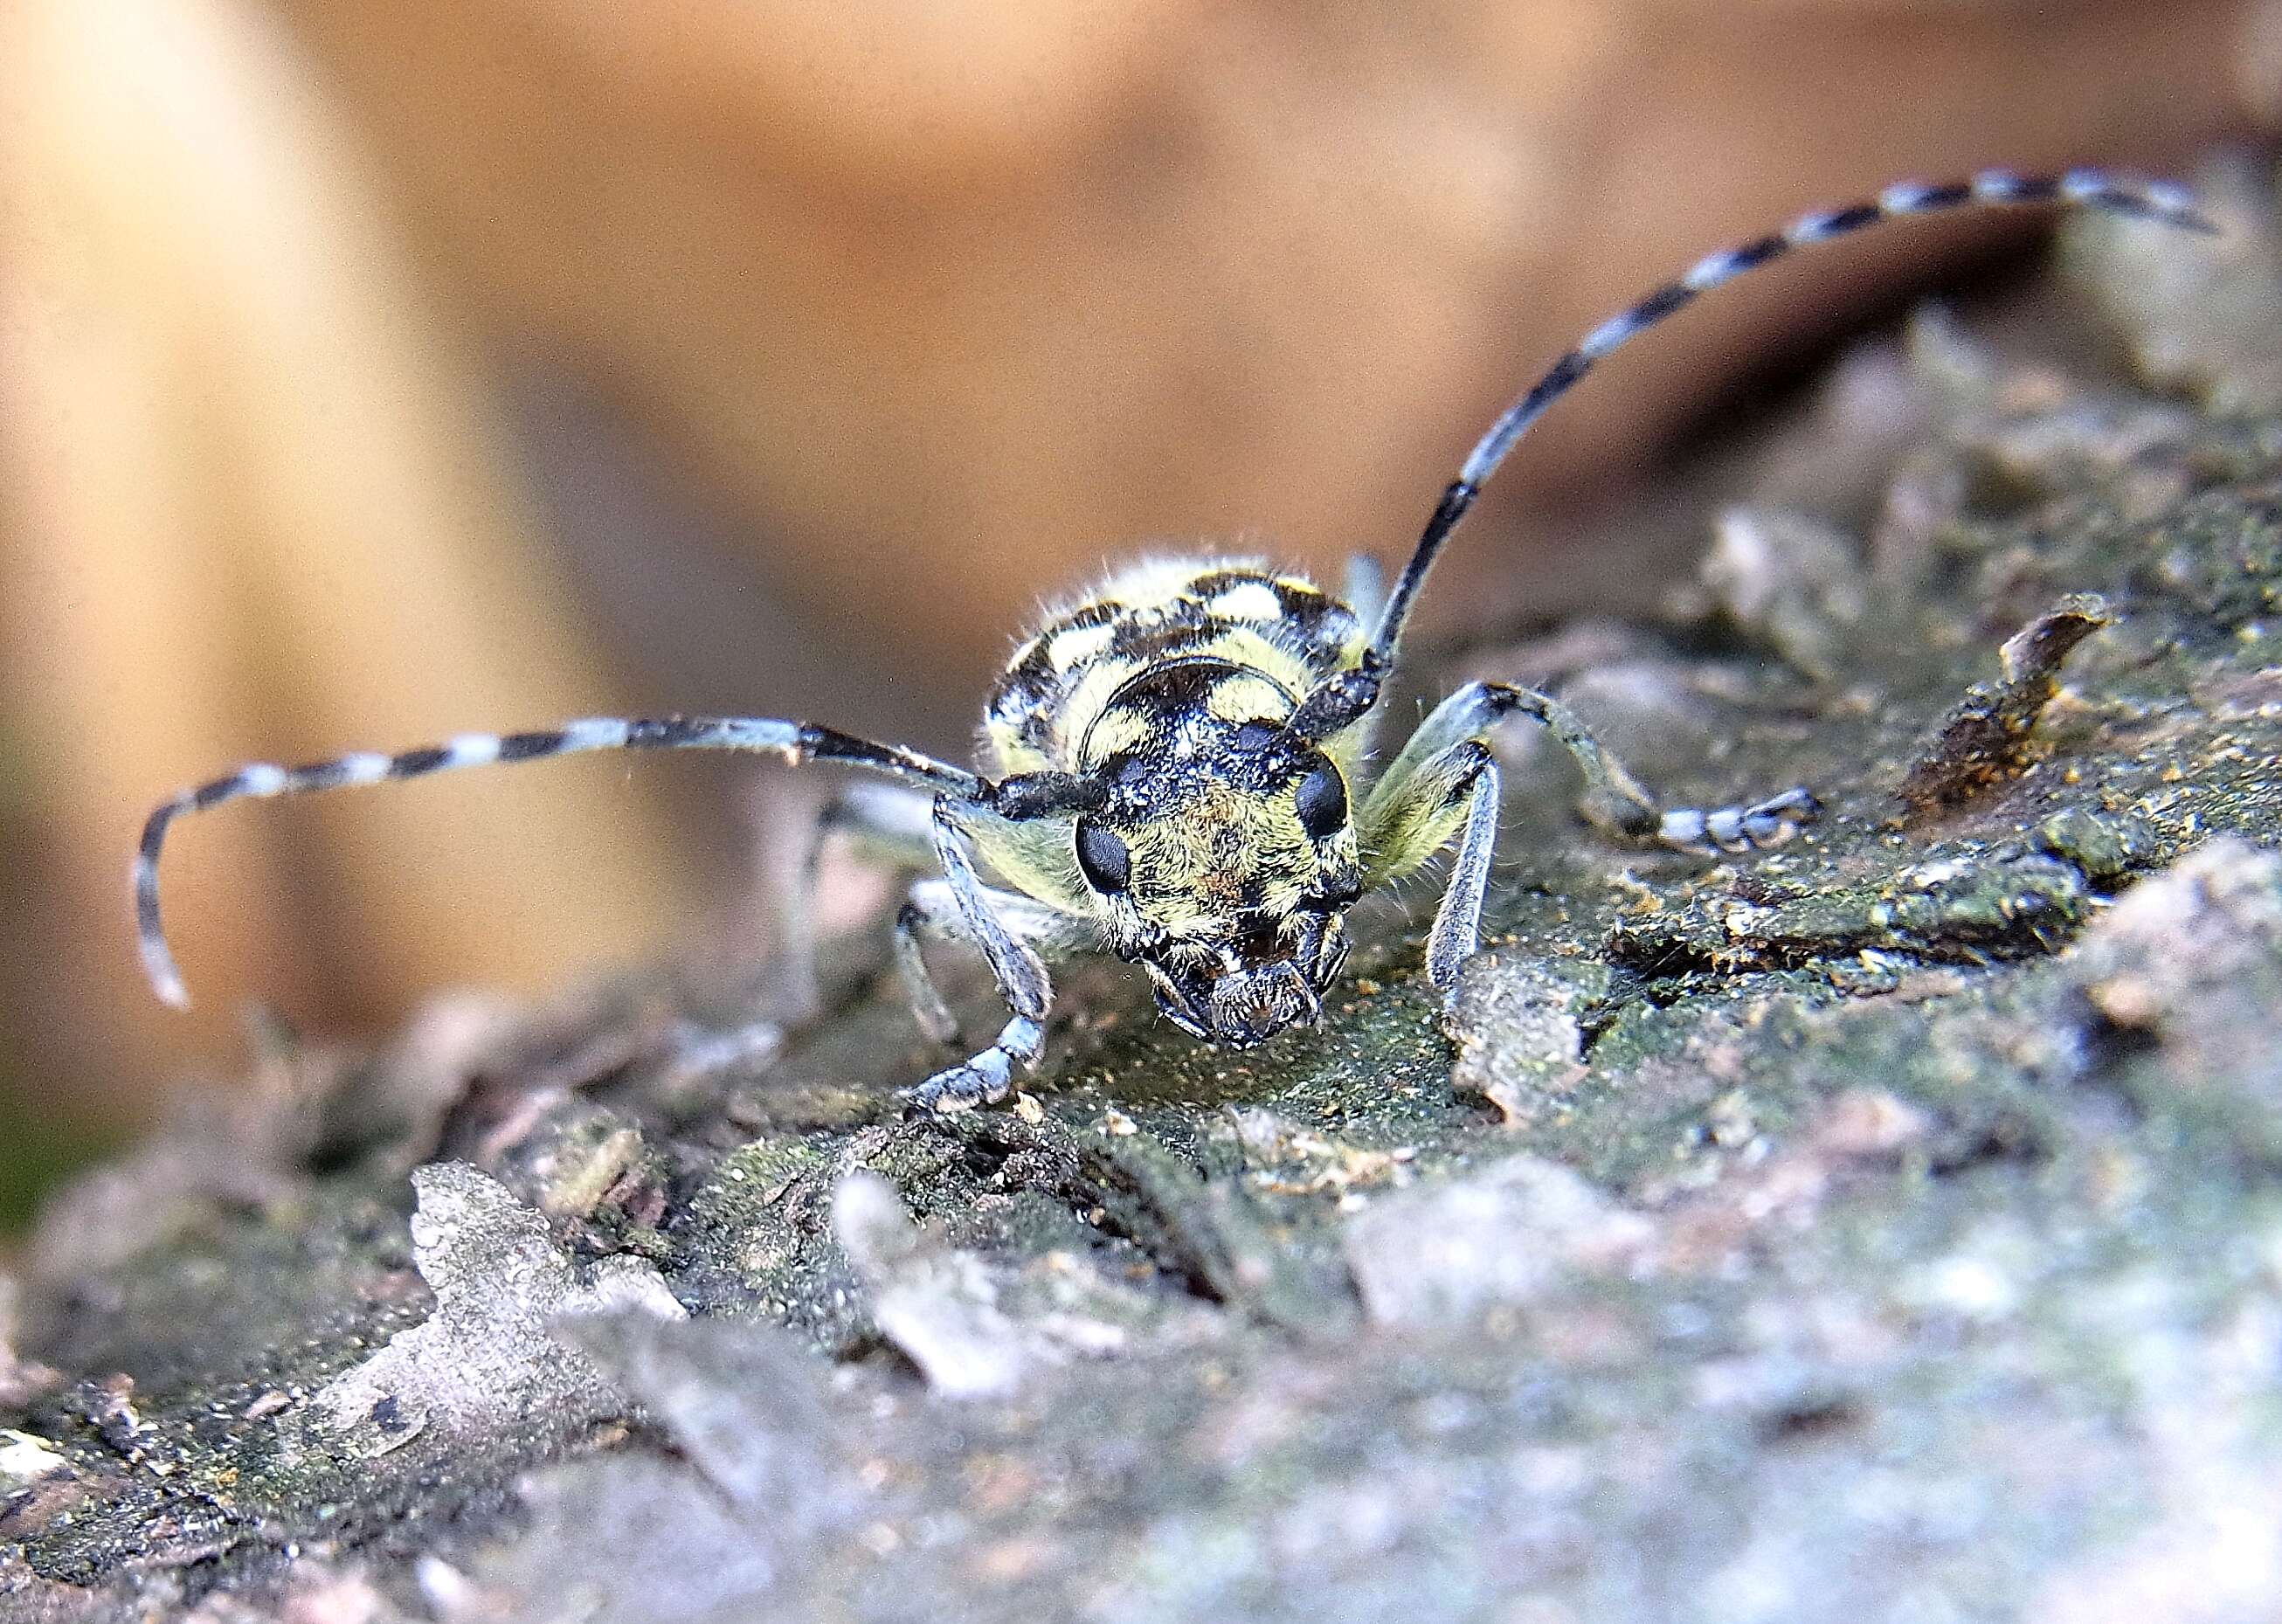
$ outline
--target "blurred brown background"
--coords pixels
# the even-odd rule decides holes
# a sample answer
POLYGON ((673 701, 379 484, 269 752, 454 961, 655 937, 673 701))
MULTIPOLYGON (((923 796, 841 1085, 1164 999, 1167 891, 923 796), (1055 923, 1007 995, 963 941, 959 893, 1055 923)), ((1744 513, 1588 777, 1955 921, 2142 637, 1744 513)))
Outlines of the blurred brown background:
MULTIPOLYGON (((1586 325, 1705 249, 1895 178, 2094 160, 2160 170, 2282 116, 2282 0, 1423 0, 1393 7, 1176 0, 842 6, 809 0, 9 0, 0 24, 0 1137, 13 1153, 148 1113, 168 1078, 234 1053, 233 1009, 257 995, 307 1027, 353 1031, 457 983, 539 988, 585 964, 705 939, 750 895, 749 778, 733 762, 590 760, 221 813, 182 827, 166 873, 175 942, 200 1008, 186 1021, 149 998, 136 973, 123 888, 136 824, 160 795, 249 758, 301 759, 597 711, 734 709, 814 717, 961 753, 976 695, 1035 604, 1143 545, 1232 540, 1330 571, 1354 548, 1395 556, 1487 416, 1586 325)), ((1802 261, 1712 300, 1595 378, 1517 457, 1431 596, 1489 618, 1643 573, 1560 553, 1565 513, 1654 470, 1657 447, 1772 349, 1799 347, 1994 229, 1987 221, 1907 229, 1802 261)))

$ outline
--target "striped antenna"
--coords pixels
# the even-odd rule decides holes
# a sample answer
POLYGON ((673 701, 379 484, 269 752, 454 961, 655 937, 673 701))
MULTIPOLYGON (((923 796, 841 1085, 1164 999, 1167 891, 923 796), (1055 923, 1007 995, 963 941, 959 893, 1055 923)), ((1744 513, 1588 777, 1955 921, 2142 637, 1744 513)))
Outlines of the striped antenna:
POLYGON ((976 775, 912 752, 803 723, 772 719, 677 717, 654 719, 586 719, 550 729, 503 734, 465 734, 445 742, 389 754, 360 752, 300 767, 255 763, 179 794, 157 806, 149 815, 131 867, 139 952, 147 976, 159 998, 180 1009, 190 1006, 187 991, 165 938, 159 905, 159 865, 167 834, 176 818, 245 798, 269 798, 415 778, 440 771, 607 750, 679 749, 775 754, 791 765, 822 759, 860 766, 921 782, 957 796, 972 798, 987 788, 976 775))
POLYGON ((1704 257, 1680 276, 1590 330, 1488 428, 1441 497, 1378 621, 1365 664, 1382 669, 1391 662, 1416 594, 1444 543, 1525 431, 1601 360, 1710 290, 1807 245, 1835 240, 1886 221, 1982 206, 2053 204, 2100 210, 2204 233, 2218 230, 2185 190, 2171 184, 2131 183, 2081 168, 2056 177, 2026 177, 2000 170, 1986 170, 1965 181, 1937 184, 1896 183, 1868 200, 1802 216, 1778 232, 1704 257))

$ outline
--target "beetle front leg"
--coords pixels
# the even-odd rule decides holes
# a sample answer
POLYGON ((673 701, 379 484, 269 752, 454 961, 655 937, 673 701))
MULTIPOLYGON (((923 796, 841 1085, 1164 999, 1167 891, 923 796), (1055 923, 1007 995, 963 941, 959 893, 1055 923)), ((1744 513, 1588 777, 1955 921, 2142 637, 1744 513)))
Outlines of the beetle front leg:
POLYGON ((1045 1030, 1043 1020, 1017 1014, 1005 1024, 991 1045, 959 1064, 935 1073, 902 1093, 912 1114, 950 1115, 1002 1100, 1012 1089, 1015 1076, 1034 1070, 1044 1053, 1045 1030))
POLYGON ((1474 682, 1456 690, 1425 719, 1388 770, 1382 785, 1394 785, 1428 758, 1463 738, 1481 738, 1507 716, 1524 715, 1543 725, 1574 761, 1586 781, 1579 809, 1597 829, 1622 841, 1696 852, 1741 852, 1778 845, 1820 812, 1820 804, 1805 788, 1793 788, 1754 804, 1707 811, 1693 808, 1665 809, 1567 706, 1540 692, 1502 683, 1474 682))
MULTIPOLYGON (((975 945, 949 880, 929 876, 912 882, 899 909, 894 927, 893 945, 896 967, 919 1025, 935 1041, 949 1044, 958 1040, 959 1026, 924 960, 923 944, 940 940, 975 945)), ((1048 964, 1083 945, 1083 934, 1074 929, 1069 917, 1019 893, 983 886, 981 899, 990 914, 1048 964)))
POLYGON ((1457 835, 1457 851, 1430 936, 1426 961, 1429 983, 1446 991, 1455 984, 1460 968, 1475 950, 1496 835, 1500 793, 1500 773, 1488 747, 1479 739, 1463 738, 1418 761, 1406 750, 1394 769, 1375 787, 1362 812, 1358 832, 1365 856, 1365 886, 1376 886, 1401 879, 1427 863, 1457 835))
POLYGON ((1045 1023, 1051 1005, 1051 982, 1039 954, 999 916, 977 874, 958 821, 958 807, 947 799, 937 801, 933 821, 933 845, 956 921, 956 933, 978 947, 990 965, 999 992, 1013 1014, 992 1044, 959 1064, 936 1073, 904 1092, 914 1111, 950 1114, 1002 1100, 1010 1090, 1018 1069, 1025 1075, 1035 1068, 1044 1052, 1045 1023))

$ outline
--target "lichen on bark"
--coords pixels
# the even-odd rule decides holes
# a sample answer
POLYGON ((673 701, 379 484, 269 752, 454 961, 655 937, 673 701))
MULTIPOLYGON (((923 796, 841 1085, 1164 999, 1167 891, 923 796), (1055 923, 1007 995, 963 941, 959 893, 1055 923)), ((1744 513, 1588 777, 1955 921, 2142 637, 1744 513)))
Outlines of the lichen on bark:
MULTIPOLYGON (((824 1018, 788 1029, 736 995, 640 975, 535 1012, 456 1001, 370 1056, 279 1045, 241 1117, 167 1136, 58 1205, 0 1314, 0 1612, 11 1618, 662 1619, 2063 1618, 2270 1616, 2282 1593, 2282 1490, 2271 1469, 2282 1330, 2282 423, 2011 361, 1925 317, 1896 352, 1926 428, 1867 509, 1730 509, 1704 578, 1664 619, 1474 655, 1478 672, 1554 676, 1659 788, 1706 804, 1804 781, 1830 812, 1791 848, 1734 863, 1611 851, 1570 816, 1558 759, 1508 740, 1516 785, 1483 953, 1446 1014, 1420 983, 1417 919, 1381 905, 1322 1028, 1239 1057, 1155 1025, 1114 966, 1069 978, 1055 1059, 1012 1108, 908 1123, 892 1092, 935 1060, 858 949, 824 1018), (2080 593, 2105 605, 2061 669, 2000 671, 1999 646, 2080 593), (1940 794, 1910 794, 1962 716, 1981 717, 1940 794)), ((2069 252, 2085 285, 2152 251, 2125 227, 2084 221, 2069 252)), ((2166 341, 2207 370, 2270 352, 2277 311, 2250 335, 2166 341)))

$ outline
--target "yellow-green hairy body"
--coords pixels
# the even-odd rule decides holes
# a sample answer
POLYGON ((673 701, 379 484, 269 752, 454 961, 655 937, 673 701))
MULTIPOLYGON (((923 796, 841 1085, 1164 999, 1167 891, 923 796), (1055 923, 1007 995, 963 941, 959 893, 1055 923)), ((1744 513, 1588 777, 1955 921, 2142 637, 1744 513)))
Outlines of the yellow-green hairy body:
MULTIPOLYGON (((1060 610, 1017 651, 987 701, 981 748, 994 775, 1055 771, 1108 779, 1135 790, 1106 822, 1129 851, 1129 882, 1110 896, 1085 883, 1075 847, 1075 819, 1049 830, 1036 824, 987 823, 974 830, 978 852, 1005 882, 1041 901, 1094 917, 1112 946, 1156 928, 1171 944, 1221 943, 1289 914, 1309 896, 1353 890, 1358 866, 1353 830, 1344 826, 1321 839, 1302 824, 1296 778, 1246 774, 1247 742, 1284 725, 1307 693, 1361 660, 1367 630, 1350 607, 1306 580, 1243 560, 1189 560, 1144 564, 1114 576, 1097 594, 1060 610)), ((1365 731, 1360 723, 1323 742, 1309 770, 1335 773, 1341 807, 1365 731)))

